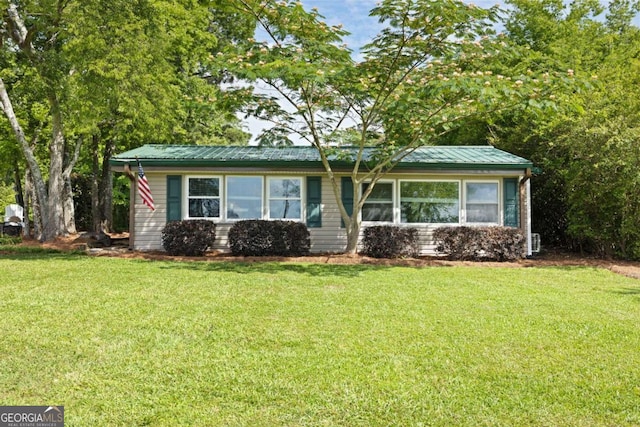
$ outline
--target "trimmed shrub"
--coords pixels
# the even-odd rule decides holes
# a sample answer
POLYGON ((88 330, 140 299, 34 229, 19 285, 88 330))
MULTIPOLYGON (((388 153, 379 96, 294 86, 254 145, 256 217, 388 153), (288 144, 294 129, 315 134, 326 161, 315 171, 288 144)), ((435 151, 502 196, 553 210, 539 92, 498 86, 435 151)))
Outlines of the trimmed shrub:
POLYGON ((363 235, 363 248, 361 252, 364 255, 376 258, 386 258, 415 257, 419 255, 418 233, 416 228, 411 228, 392 226, 372 226, 365 229, 363 235))
POLYGON ((525 237, 519 229, 508 227, 472 227, 463 226, 459 227, 442 227, 435 230, 433 236, 436 247, 436 251, 447 255, 451 260, 483 260, 506 261, 524 258, 526 254, 525 243, 525 237))
POLYGON ((269 220, 244 220, 236 222, 230 229, 228 236, 229 246, 233 254, 239 256, 300 256, 308 254, 310 250, 310 234, 305 224, 291 221, 269 220))
POLYGON ((213 246, 215 239, 216 224, 208 220, 184 220, 180 221, 173 221, 166 224, 162 231, 162 244, 165 250, 171 255, 196 256, 202 256, 207 250, 213 246))

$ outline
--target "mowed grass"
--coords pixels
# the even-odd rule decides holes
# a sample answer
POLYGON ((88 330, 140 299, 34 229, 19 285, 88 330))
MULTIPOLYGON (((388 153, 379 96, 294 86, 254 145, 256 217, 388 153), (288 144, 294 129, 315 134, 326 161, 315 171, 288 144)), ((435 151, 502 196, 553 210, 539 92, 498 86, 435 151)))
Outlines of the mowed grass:
POLYGON ((19 254, 0 257, 0 405, 64 405, 66 426, 500 426, 611 426, 640 425, 640 282, 603 270, 588 268, 524 268, 452 267, 414 268, 273 263, 165 262, 48 254, 19 254))

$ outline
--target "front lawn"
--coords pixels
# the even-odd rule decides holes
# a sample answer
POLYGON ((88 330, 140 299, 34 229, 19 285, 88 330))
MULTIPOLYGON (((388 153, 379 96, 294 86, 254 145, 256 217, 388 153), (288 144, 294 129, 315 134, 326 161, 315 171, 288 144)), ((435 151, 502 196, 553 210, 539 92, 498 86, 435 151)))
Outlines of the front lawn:
POLYGON ((0 405, 65 405, 66 426, 359 426, 480 425, 619 426, 640 424, 640 281, 592 268, 384 267, 305 264, 146 261, 70 255, 26 253, 0 256, 0 405))

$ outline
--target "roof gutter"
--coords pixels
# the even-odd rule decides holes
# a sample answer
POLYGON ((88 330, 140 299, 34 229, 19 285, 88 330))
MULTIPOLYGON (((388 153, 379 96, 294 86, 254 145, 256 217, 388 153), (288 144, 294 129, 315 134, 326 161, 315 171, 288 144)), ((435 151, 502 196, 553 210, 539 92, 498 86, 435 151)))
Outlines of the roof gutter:
MULTIPOLYGON (((255 167, 284 168, 323 168, 323 164, 319 161, 281 161, 283 160, 254 161, 224 160, 216 161, 201 159, 178 160, 166 159, 141 159, 146 167, 255 167)), ((518 170, 525 169, 530 177, 532 164, 530 163, 523 164, 495 163, 428 163, 412 162, 410 163, 401 163, 396 165, 392 170, 405 170, 410 169, 414 170, 447 169, 471 170, 484 169, 495 169, 518 170)), ((109 162, 111 166, 124 166, 137 160, 133 158, 112 158, 109 162)), ((338 168, 352 168, 354 163, 346 161, 331 161, 331 166, 338 168)))

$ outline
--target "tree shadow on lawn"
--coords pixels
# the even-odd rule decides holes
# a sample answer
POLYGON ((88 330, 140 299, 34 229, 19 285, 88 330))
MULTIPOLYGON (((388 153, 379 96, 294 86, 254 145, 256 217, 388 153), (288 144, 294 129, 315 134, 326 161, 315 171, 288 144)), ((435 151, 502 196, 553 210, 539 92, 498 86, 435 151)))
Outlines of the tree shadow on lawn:
POLYGON ((181 269, 193 271, 216 272, 229 272, 241 274, 261 273, 266 274, 276 274, 284 272, 292 272, 297 274, 313 276, 329 276, 356 277, 360 276, 363 272, 388 268, 387 266, 383 266, 366 264, 355 264, 345 265, 335 264, 293 263, 269 261, 262 262, 258 261, 248 262, 243 261, 233 262, 198 262, 176 261, 159 267, 165 269, 181 269))
POLYGON ((69 260, 85 257, 88 255, 83 251, 61 251, 53 249, 23 250, 17 250, 13 249, 7 250, 0 247, 0 259, 12 260, 16 261, 25 260, 48 260, 52 259, 69 260))
POLYGON ((616 291, 613 291, 615 294, 634 297, 633 299, 637 301, 638 302, 640 302, 640 287, 627 287, 616 291))

